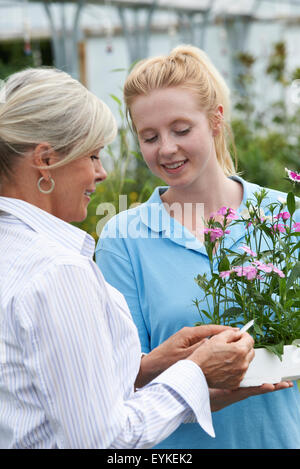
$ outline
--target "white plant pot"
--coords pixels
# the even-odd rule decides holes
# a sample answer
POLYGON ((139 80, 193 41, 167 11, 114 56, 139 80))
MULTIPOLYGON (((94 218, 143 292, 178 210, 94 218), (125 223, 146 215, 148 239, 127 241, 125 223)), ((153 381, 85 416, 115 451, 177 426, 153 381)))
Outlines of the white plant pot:
POLYGON ((270 383, 274 384, 286 380, 296 380, 300 379, 300 347, 293 345, 284 346, 284 353, 281 361, 275 354, 263 348, 255 349, 255 357, 251 362, 242 382, 240 383, 240 387, 259 386, 265 383, 270 383))

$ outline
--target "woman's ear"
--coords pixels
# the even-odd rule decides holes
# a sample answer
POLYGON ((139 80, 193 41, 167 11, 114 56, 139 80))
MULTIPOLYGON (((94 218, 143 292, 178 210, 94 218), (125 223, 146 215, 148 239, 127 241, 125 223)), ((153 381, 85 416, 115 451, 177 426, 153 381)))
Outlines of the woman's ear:
POLYGON ((218 105, 218 106, 214 115, 212 119, 212 129, 213 137, 215 137, 219 134, 223 124, 224 116, 224 110, 222 105, 218 105))
POLYGON ((46 168, 57 162, 57 159, 54 151, 50 144, 46 142, 38 144, 35 148, 32 153, 32 161, 33 165, 39 172, 47 181, 50 177, 50 171, 46 168))

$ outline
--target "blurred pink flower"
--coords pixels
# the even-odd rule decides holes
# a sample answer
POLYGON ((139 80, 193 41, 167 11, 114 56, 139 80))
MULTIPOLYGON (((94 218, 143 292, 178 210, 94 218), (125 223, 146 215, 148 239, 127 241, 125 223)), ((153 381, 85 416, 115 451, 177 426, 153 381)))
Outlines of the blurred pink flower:
POLYGON ((274 272, 278 274, 281 278, 284 278, 285 276, 283 272, 275 266, 271 264, 274 272))
POLYGON ((296 232, 300 232, 300 222, 297 222, 293 224, 293 228, 296 232))
POLYGON ((283 233, 286 231, 284 225, 279 223, 275 224, 274 224, 272 228, 273 228, 273 231, 277 231, 283 233))
POLYGON ((243 250, 248 254, 252 256, 257 257, 257 254, 253 251, 247 246, 241 246, 238 248, 243 250))
POLYGON ((269 263, 268 265, 261 262, 261 261, 256 260, 252 262, 256 265, 258 269, 263 271, 267 273, 268 273, 272 272, 272 268, 269 263))
POLYGON ((281 277, 285 277, 284 273, 279 269, 271 263, 265 264, 260 261, 256 260, 252 262, 256 265, 258 270, 261 270, 265 272, 266 273, 274 272, 281 277))
POLYGON ((224 231, 220 228, 205 228, 204 231, 205 234, 210 234, 210 241, 213 242, 220 238, 225 234, 229 234, 230 232, 230 230, 226 230, 224 231))
POLYGON ((298 173, 294 171, 290 170, 286 168, 285 169, 286 173, 287 172, 289 179, 296 183, 300 182, 300 173, 298 173))
POLYGON ((238 218, 238 216, 235 210, 231 208, 223 206, 217 212, 218 215, 221 215, 229 219, 233 220, 238 218))
POLYGON ((281 212, 273 218, 278 219, 280 218, 285 221, 290 218, 290 216, 289 212, 281 212))
POLYGON ((217 212, 218 216, 219 215, 225 216, 227 213, 227 207, 224 206, 220 208, 217 212))
POLYGON ((248 280, 252 280, 256 278, 257 276, 257 271, 256 267, 252 266, 243 266, 245 267, 237 266, 239 267, 234 267, 233 269, 239 277, 245 276, 248 280))
POLYGON ((229 277, 232 272, 231 270, 227 271, 224 271, 220 272, 219 276, 222 278, 229 277))

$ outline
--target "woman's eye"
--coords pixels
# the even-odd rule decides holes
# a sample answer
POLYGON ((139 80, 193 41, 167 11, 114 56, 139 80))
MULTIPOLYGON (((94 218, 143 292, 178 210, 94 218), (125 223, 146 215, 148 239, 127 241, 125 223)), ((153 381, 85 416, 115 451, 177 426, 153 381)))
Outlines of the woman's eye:
POLYGON ((187 134, 190 130, 190 128, 186 128, 186 129, 181 130, 177 130, 174 132, 178 135, 183 135, 187 134))
POLYGON ((157 137, 158 136, 155 136, 151 137, 142 139, 144 140, 144 143, 152 143, 156 141, 157 137))
POLYGON ((95 160, 99 160, 99 157, 97 155, 93 155, 89 157, 94 161, 95 160))

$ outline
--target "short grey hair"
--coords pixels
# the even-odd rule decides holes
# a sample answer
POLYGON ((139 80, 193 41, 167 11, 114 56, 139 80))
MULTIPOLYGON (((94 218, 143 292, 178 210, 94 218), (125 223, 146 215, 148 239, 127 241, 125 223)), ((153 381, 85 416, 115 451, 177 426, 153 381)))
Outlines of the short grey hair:
POLYGON ((41 142, 47 142, 51 147, 62 158, 51 167, 62 166, 73 160, 96 150, 112 142, 117 134, 117 125, 115 119, 107 105, 76 80, 66 73, 54 68, 30 68, 12 75, 2 84, 0 108, 0 181, 3 176, 8 176, 13 170, 18 158, 23 156, 41 142))

